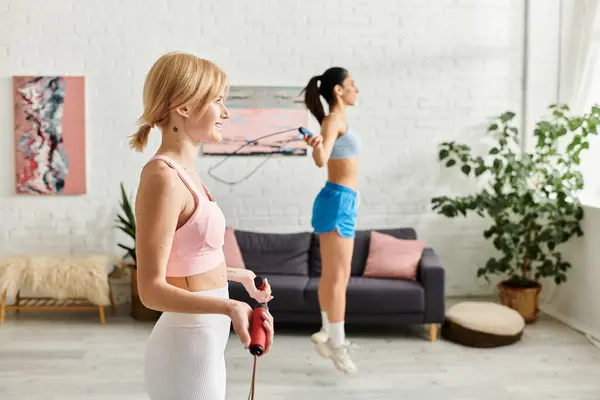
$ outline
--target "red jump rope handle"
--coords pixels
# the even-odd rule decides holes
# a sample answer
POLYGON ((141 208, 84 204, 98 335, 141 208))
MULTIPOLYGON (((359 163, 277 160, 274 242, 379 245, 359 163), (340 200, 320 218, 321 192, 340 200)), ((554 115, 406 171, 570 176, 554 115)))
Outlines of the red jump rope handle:
MULTIPOLYGON (((269 309, 268 308, 266 303, 259 303, 254 308, 250 327, 251 341, 249 348, 251 354, 258 356, 262 355, 265 349, 267 336, 264 328, 262 314, 269 309)), ((264 280, 259 277, 255 277, 254 283, 258 290, 263 290, 265 286, 264 280)))

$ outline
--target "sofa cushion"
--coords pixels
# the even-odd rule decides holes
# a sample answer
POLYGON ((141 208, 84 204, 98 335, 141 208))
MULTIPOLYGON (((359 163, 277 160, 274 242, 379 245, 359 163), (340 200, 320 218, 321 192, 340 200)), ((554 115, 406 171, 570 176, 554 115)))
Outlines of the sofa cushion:
POLYGON ((426 243, 421 240, 409 240, 399 239, 392 236, 374 231, 372 231, 370 237, 370 242, 368 255, 363 276, 368 277, 393 278, 411 280, 416 280, 418 265, 426 243))
POLYGON ((223 250, 227 267, 234 268, 240 268, 244 269, 245 267, 244 261, 236 238, 234 228, 228 227, 225 232, 223 250))
POLYGON ((258 275, 287 275, 308 276, 308 264, 312 233, 310 232, 292 233, 264 233, 236 230, 235 234, 246 268, 252 270, 258 275))
MULTIPOLYGON (((424 313, 424 290, 419 282, 394 279, 359 277, 350 277, 347 290, 346 307, 348 313, 367 313, 382 314, 405 313, 424 313)), ((306 288, 305 299, 307 309, 319 312, 318 293, 319 278, 311 277, 306 288)))
MULTIPOLYGON (((302 311, 304 308, 304 292, 310 278, 303 276, 262 275, 260 276, 267 278, 272 290, 273 299, 268 304, 269 308, 275 312, 280 311, 302 311)), ((244 301, 252 305, 256 304, 255 300, 251 299, 242 285, 236 282, 229 282, 229 288, 230 298, 235 300, 244 301)))
MULTIPOLYGON (((359 277, 363 275, 369 251, 370 239, 370 234, 372 230, 357 230, 355 236, 352 262, 351 269, 351 275, 359 277)), ((318 234, 313 234, 313 244, 310 256, 310 275, 315 277, 321 275, 320 243, 318 234)), ((416 233, 413 228, 394 228, 392 229, 374 229, 374 231, 390 235, 396 238, 411 240, 417 239, 416 233)))

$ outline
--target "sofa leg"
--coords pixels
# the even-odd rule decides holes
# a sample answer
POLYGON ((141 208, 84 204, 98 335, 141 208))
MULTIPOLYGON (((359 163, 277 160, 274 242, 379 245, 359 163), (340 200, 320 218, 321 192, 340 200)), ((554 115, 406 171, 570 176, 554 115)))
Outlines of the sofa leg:
POLYGON ((438 337, 438 324, 432 323, 434 324, 429 324, 429 338, 431 342, 436 341, 438 337))

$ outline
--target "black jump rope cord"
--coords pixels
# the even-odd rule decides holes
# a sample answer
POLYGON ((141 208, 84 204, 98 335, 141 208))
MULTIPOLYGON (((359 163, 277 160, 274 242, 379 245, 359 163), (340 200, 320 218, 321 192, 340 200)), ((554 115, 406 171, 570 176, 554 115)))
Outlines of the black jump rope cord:
MULTIPOLYGON (((226 156, 225 158, 208 169, 208 174, 219 182, 230 185, 235 185, 240 183, 246 180, 256 172, 257 172, 260 167, 262 167, 274 153, 267 155, 264 160, 248 174, 239 180, 234 182, 226 181, 218 177, 211 172, 217 168, 225 162, 232 156, 236 154, 241 150, 247 146, 255 143, 261 140, 269 137, 278 135, 294 131, 300 131, 301 127, 297 127, 284 130, 268 134, 247 142, 238 148, 232 153, 226 156)), ((294 138, 284 142, 284 144, 299 139, 294 138)))

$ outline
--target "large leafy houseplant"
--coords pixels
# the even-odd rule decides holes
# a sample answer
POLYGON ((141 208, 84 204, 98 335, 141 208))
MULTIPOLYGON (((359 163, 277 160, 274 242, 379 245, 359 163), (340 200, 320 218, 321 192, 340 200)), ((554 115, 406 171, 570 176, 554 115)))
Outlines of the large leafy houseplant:
MULTIPOLYGON (((533 134, 536 142, 529 151, 522 146, 519 130, 514 123, 515 113, 508 111, 497 117, 490 125, 487 132, 492 142, 485 154, 475 155, 469 146, 452 141, 441 143, 439 147, 439 160, 448 168, 458 167, 462 173, 479 181, 482 185, 473 194, 453 197, 445 196, 434 197, 431 201, 433 210, 449 218, 464 216, 474 213, 490 220, 491 225, 482 233, 486 240, 490 240, 501 255, 489 258, 485 264, 477 269, 477 276, 488 280, 491 275, 499 275, 505 278, 498 286, 502 294, 502 289, 522 290, 531 289, 535 291, 534 304, 529 306, 533 313, 537 313, 537 296, 542 278, 550 278, 558 285, 566 281, 567 271, 572 267, 559 250, 559 246, 575 236, 583 235, 580 223, 584 213, 577 194, 583 189, 584 181, 579 168, 581 152, 589 148, 589 135, 596 135, 600 121, 600 108, 593 106, 589 112, 579 116, 570 116, 568 105, 551 105, 550 116, 537 122, 533 134)), ((502 300, 505 304, 514 306, 513 302, 502 300)), ((536 317, 529 314, 530 321, 536 317)))

